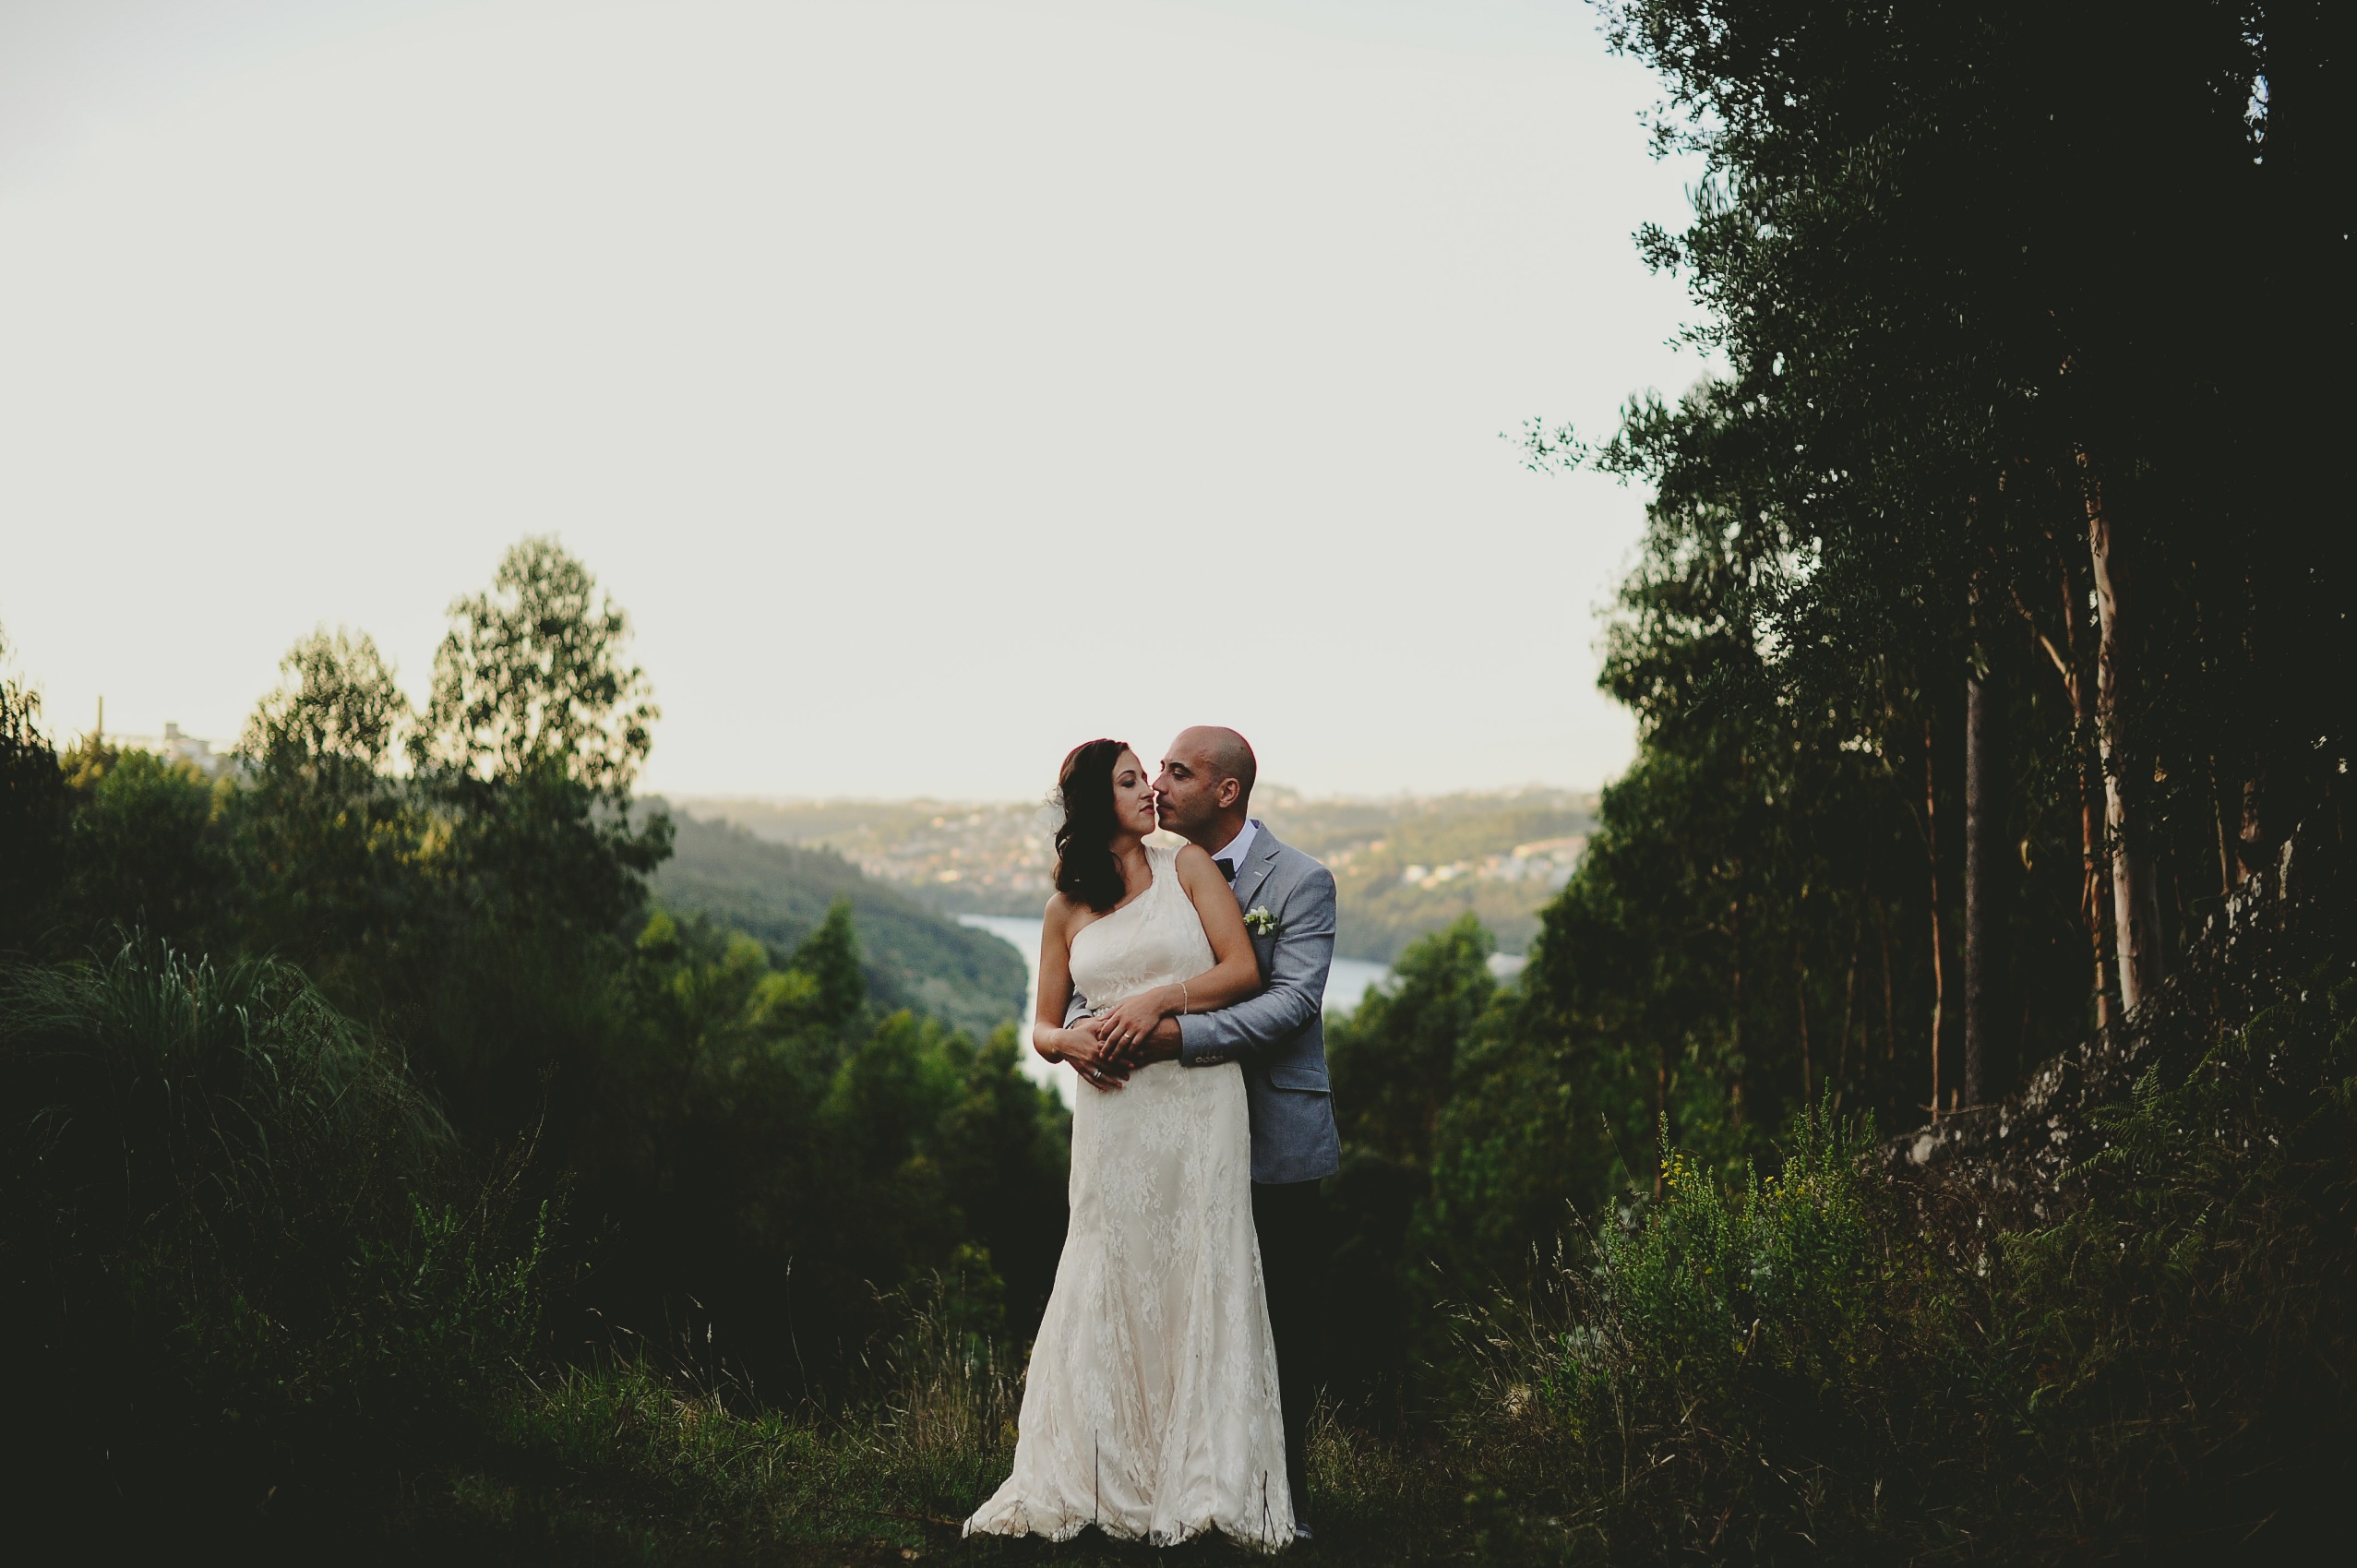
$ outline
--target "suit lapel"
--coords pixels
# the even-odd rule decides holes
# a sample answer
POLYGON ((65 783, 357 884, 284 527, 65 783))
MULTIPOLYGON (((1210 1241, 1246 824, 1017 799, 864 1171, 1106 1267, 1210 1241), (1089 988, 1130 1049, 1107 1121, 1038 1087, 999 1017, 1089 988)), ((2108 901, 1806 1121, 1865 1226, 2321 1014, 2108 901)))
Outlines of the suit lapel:
POLYGON ((1256 835, 1233 882, 1233 890, 1240 909, 1249 912, 1254 905, 1253 901, 1274 864, 1282 846, 1266 826, 1256 823, 1256 835))

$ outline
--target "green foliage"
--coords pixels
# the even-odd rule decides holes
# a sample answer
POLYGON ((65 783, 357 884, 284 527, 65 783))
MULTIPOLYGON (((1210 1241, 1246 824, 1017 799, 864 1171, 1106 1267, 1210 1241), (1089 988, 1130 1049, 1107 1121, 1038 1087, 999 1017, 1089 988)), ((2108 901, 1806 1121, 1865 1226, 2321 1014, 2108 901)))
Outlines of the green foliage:
POLYGON ((2088 1198, 2056 1226, 2005 1239, 1999 1308, 2014 1400, 2006 1412, 2028 1430, 2032 1474, 2072 1478, 2034 1488, 2056 1532, 2160 1549, 2234 1540, 2255 1531, 2279 1543, 2321 1538, 2357 1464, 2357 1295, 2347 1250, 2357 1213, 2357 976, 2343 932, 2335 956, 2295 975, 2246 1023, 2186 1058, 2164 1053, 2139 1078, 2129 1099, 2100 1119, 2109 1145, 2080 1172, 2088 1198))
POLYGON ((649 879, 655 896, 675 909, 699 912, 791 953, 824 926, 836 902, 848 902, 859 930, 867 994, 887 1010, 904 1008, 939 1017, 980 1037, 1020 1013, 1026 985, 1023 961, 997 937, 952 924, 897 890, 864 877, 856 868, 832 852, 769 842, 728 824, 677 812, 672 856, 649 879))
POLYGON ((215 830, 217 791, 193 766, 140 750, 119 751, 85 745, 65 760, 78 799, 72 820, 65 904, 71 929, 92 932, 116 922, 143 928, 179 943, 204 939, 220 910, 223 849, 215 830))
POLYGON ((1876 1539, 1882 1513, 1919 1495, 1904 1401, 1926 1387, 1924 1361, 1953 1347, 1956 1323, 1934 1322, 1941 1304, 1916 1302, 1922 1315, 1902 1323, 1898 1310, 1911 1299, 1883 1240, 1891 1208, 1879 1179, 1864 1175, 1865 1131, 1814 1115, 1798 1120, 1780 1171, 1729 1191, 1691 1155, 1665 1149, 1661 1200, 1624 1211, 1602 1228, 1588 1252, 1567 1257, 1532 1309, 1511 1306, 1480 1324, 1487 1368, 1479 1420, 1492 1422, 1493 1470, 1564 1504, 1564 1516, 1518 1522, 1524 1547, 1536 1554, 1656 1560, 1696 1552, 1741 1560, 1861 1551, 1876 1539), (1919 1344, 1908 1331, 1937 1326, 1939 1336, 1919 1344))
POLYGON ((433 764, 490 777, 519 777, 549 770, 606 799, 622 801, 652 747, 651 724, 660 716, 642 670, 626 661, 628 617, 600 592, 587 569, 551 537, 532 537, 512 547, 502 559, 490 593, 460 598, 451 606, 452 628, 437 650, 425 730, 413 740, 412 751, 421 769, 433 764))
POLYGON ((603 1049, 586 1094, 593 1120, 575 1156, 577 1204, 605 1217, 611 1232, 579 1290, 604 1319, 650 1333, 685 1319, 702 1323, 712 1349, 768 1398, 839 1398, 855 1368, 897 1328, 895 1310, 878 1301, 952 1263, 966 1247, 1022 1332, 1042 1311, 1062 1239, 1068 1117, 1055 1097, 1022 1076, 1011 1025, 977 1051, 965 1035, 904 1011, 879 1016, 859 1002, 856 933, 843 912, 780 969, 761 944, 702 918, 656 911, 635 941, 623 1013, 631 1025, 603 1049))
POLYGON ((374 780, 391 760, 401 726, 409 719, 408 705, 373 640, 363 633, 356 638, 341 628, 331 635, 320 630, 301 640, 281 659, 280 670, 293 681, 263 699, 249 720, 238 749, 267 777, 289 785, 305 784, 331 790, 374 780))
POLYGON ((1479 1241, 1466 1231, 1488 1215, 1452 1204, 1466 1196, 1460 1181, 1441 1180, 1463 1131, 1446 1123, 1462 1113, 1461 1098, 1475 1079, 1461 1059, 1490 1047, 1498 1034, 1498 986, 1486 966, 1492 941, 1469 915, 1450 928, 1418 940, 1401 956, 1394 977, 1371 991, 1349 1015, 1329 1021, 1327 1042, 1343 1154, 1342 1168, 1326 1195, 1335 1239, 1328 1267, 1330 1390, 1357 1418, 1381 1425, 1396 1424, 1416 1403, 1442 1394, 1431 1369, 1448 1360, 1441 1302, 1468 1277, 1480 1277, 1479 1241))
MULTIPOLYGON (((1840 940, 1860 916, 1944 972, 1944 1025, 1958 1022, 1964 686, 1979 682, 1996 716, 1980 741, 1999 756, 1980 896, 1994 908, 1989 1093, 2089 1022, 2115 863, 2128 872, 2154 947, 2171 949, 2301 820, 2341 810, 2353 713, 2345 692, 2316 693, 2310 672, 2349 663, 2351 626, 2320 557, 2279 531, 2279 517, 2339 508, 2340 476, 2302 430, 2347 399, 2281 400, 2321 340, 2346 344, 2354 321, 2342 275, 2349 197, 2314 198, 2320 174, 2357 133, 2339 88, 2357 58, 2348 29, 2315 7, 2163 4, 2124 33, 2113 7, 2090 3, 1871 11, 1806 0, 1633 0, 1605 7, 1609 38, 1662 76, 1656 140, 1704 161, 1690 223, 1641 235, 1648 259, 1684 277, 1706 315, 1693 331, 1727 366, 1675 403, 1636 397, 1595 463, 1653 485, 1646 557, 1626 592, 1606 681, 1647 724, 1647 752, 1753 763, 1754 779, 1705 766, 1689 786, 1718 820, 1696 823, 1694 855, 1733 868, 1841 829, 1860 844, 1829 887, 1795 863, 1780 884, 1834 895, 1792 901, 1798 961, 1732 955, 1723 973, 1849 972, 1840 940)), ((1957 1040, 1913 1040, 1910 1091, 1871 1084, 1865 1101, 1888 1114, 1924 1104, 1935 1057, 1958 1083, 1957 1040)), ((1560 460, 1564 443, 1537 429, 1533 459, 1560 460)), ((1921 1020, 1933 1000, 1920 991, 1896 1016, 1921 1020)))
POLYGON ((437 704, 413 725, 386 663, 367 638, 319 632, 295 645, 221 782, 150 754, 90 744, 60 761, 39 735, 30 697, 6 687, 12 800, 6 865, 35 895, 6 933, 48 956, 0 997, 8 1147, 6 1310, 22 1342, 61 1347, 33 1397, 78 1412, 43 1476, 78 1496, 120 1487, 132 1522, 186 1510, 233 1535, 265 1514, 317 1516, 428 1454, 462 1452, 519 1371, 621 1345, 728 1374, 783 1400, 839 1400, 899 1333, 918 1283, 949 1269, 988 1311, 972 1333, 1020 1335, 1041 1311, 1062 1239, 1066 1113, 1023 1075, 1011 1025, 987 1043, 889 1003, 934 984, 992 1025, 1012 1016, 1022 965, 989 937, 956 929, 884 894, 885 963, 863 960, 856 874, 832 884, 802 923, 747 933, 647 904, 647 877, 670 851, 669 821, 627 797, 652 709, 618 650, 627 626, 579 564, 544 541, 513 551, 490 595, 463 601, 437 669, 437 704), (991 1000, 956 997, 964 944, 996 965, 991 1000), (145 922, 173 949, 109 934, 145 922), (404 737, 413 770, 389 766, 404 737))
POLYGON ((296 956, 332 988, 356 992, 367 984, 366 971, 386 964, 413 893, 409 887, 428 826, 417 794, 385 772, 408 707, 372 640, 341 631, 305 638, 281 662, 287 682, 258 702, 239 747, 252 772, 247 785, 225 797, 225 826, 240 883, 238 894, 252 946, 296 956))
MULTIPOLYGON (((30 924, 49 902, 63 873, 67 821, 67 796, 54 748, 40 729, 40 697, 13 679, 0 676, 0 952, 9 951, 31 937, 30 924)), ((5 636, 0 634, 0 658, 7 652, 5 636)))
POLYGON ((857 1016, 867 1000, 867 987, 860 949, 853 925, 852 906, 848 899, 839 897, 830 906, 824 922, 795 951, 794 968, 809 976, 815 988, 815 999, 821 1017, 839 1025, 857 1016))
POLYGON ((1335 1021, 1328 1033, 1328 1048, 1343 1136, 1356 1147, 1397 1163, 1429 1167, 1440 1110, 1452 1091, 1458 1044, 1469 1038, 1497 991, 1485 962, 1494 947, 1490 934, 1469 915, 1442 931, 1420 940, 1402 955, 1394 978, 1374 987, 1349 1016, 1335 1021))
MULTIPOLYGON (((1486 1369, 1461 1430, 1512 1500, 1495 1524, 1518 1556, 1619 1562, 1688 1558, 1880 1562, 1943 1554, 1984 1561, 2208 1561, 2314 1539, 2357 1460, 2357 1351, 2346 1236, 2357 1203, 2357 1124, 2348 1086, 2357 1064, 2357 969, 2339 956, 2290 978, 2246 1024, 2190 1053, 2161 1048, 2127 1101, 2101 1118, 2111 1146, 2073 1179, 2070 1212, 2043 1229, 1999 1233, 1983 1208, 1943 1219, 1876 1167, 1865 1130, 1824 1114, 1797 1121, 1779 1172, 1730 1188, 1687 1154, 1666 1154, 1661 1199, 1634 1201, 1564 1257, 1536 1302, 1505 1300, 1470 1335, 1486 1369)), ((2199 1001, 2183 1002, 2194 1032, 2209 1026, 2199 1001)))
POLYGON ((443 1120, 383 1043, 337 1012, 291 968, 264 960, 216 965, 134 940, 105 958, 7 971, 0 991, 0 1309, 15 1343, 46 1347, 22 1371, 27 1407, 46 1410, 48 1438, 30 1477, 85 1503, 128 1495, 134 1522, 161 1505, 212 1526, 237 1527, 280 1490, 281 1511, 330 1509, 394 1457, 480 1411, 532 1343, 540 1304, 541 1227, 503 1179, 469 1179, 443 1120))

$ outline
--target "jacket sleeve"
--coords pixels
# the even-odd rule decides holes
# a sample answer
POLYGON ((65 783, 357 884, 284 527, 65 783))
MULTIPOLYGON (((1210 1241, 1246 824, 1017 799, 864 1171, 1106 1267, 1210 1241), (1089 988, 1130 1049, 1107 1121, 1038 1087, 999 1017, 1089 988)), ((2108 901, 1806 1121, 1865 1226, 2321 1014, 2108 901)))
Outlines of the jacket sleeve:
POLYGON ((1336 890, 1333 876, 1323 866, 1314 866, 1283 902, 1265 987, 1257 995, 1223 1010, 1179 1018, 1181 1062, 1196 1067, 1246 1058, 1289 1041, 1319 1015, 1333 956, 1336 926, 1336 890))

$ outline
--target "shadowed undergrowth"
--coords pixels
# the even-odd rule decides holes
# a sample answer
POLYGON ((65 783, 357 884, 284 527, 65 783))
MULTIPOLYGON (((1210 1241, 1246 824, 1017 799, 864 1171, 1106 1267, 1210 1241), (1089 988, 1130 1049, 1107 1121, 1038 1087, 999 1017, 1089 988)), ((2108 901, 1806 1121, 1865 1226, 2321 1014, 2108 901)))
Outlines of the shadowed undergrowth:
MULTIPOLYGON (((1869 1127, 1821 1114, 1798 1122, 1777 1169, 1729 1186, 1671 1150, 1659 1201, 1635 1199, 1465 1324, 1463 1378, 1426 1438, 1381 1438, 1332 1418, 1318 1427, 1310 1478, 1322 1560, 1355 1562, 2216 1561, 2274 1555, 2321 1524, 2357 1470, 2357 966, 2336 909, 2287 945, 2223 1019, 2217 997, 2187 986, 2150 1017, 2133 1093, 2095 1113, 2103 1151, 2067 1173, 2064 1217, 2040 1229, 2003 1231, 1989 1210, 1932 1202, 1875 1163, 1869 1127)), ((18 1518, 70 1524, 92 1550, 145 1539, 235 1546, 252 1559, 531 1563, 1242 1561, 1249 1553, 1217 1538, 1165 1552, 1107 1542, 960 1541, 956 1523, 1005 1477, 1013 1447, 1021 1353, 1001 1346, 985 1260, 874 1314, 900 1329, 832 1404, 765 1407, 741 1385, 646 1351, 566 1365, 537 1333, 544 1223, 502 1173, 464 1167, 393 1052, 330 1011, 293 971, 262 963, 222 969, 133 942, 110 959, 13 974, 0 1040, 0 1107, 15 1130, 0 1169, 8 1328, 28 1347, 21 1407, 44 1413, 46 1445, 9 1475, 18 1518)))

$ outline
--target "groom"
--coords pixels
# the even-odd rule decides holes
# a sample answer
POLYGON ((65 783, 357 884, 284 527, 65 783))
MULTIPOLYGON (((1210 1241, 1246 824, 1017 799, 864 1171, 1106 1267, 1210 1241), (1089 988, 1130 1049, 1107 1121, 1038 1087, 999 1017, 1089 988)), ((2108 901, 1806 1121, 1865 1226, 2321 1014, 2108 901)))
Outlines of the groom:
POLYGON ((1190 1068, 1238 1060, 1247 1084, 1251 1147, 1252 1202, 1276 1357, 1297 1537, 1307 1542, 1306 1425, 1315 1393, 1321 1265, 1327 1251, 1320 1195, 1321 1181, 1339 1169, 1339 1149, 1323 1046, 1322 1005, 1335 938, 1336 892, 1333 875, 1316 860, 1283 844, 1248 811, 1257 765, 1250 745, 1232 729, 1195 726, 1172 741, 1155 784, 1159 825, 1206 849, 1231 883, 1253 941, 1265 987, 1257 995, 1225 1010, 1167 1019, 1119 1059, 1123 1070, 1173 1058, 1190 1068))

